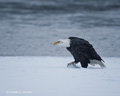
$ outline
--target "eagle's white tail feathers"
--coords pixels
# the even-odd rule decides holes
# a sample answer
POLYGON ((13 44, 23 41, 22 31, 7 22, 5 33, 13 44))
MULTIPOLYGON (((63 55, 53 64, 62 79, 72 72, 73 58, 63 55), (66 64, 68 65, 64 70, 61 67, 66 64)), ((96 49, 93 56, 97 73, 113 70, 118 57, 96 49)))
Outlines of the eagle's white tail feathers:
POLYGON ((90 65, 95 66, 95 64, 99 64, 101 67, 101 68, 105 68, 106 67, 101 61, 95 60, 90 60, 90 65))

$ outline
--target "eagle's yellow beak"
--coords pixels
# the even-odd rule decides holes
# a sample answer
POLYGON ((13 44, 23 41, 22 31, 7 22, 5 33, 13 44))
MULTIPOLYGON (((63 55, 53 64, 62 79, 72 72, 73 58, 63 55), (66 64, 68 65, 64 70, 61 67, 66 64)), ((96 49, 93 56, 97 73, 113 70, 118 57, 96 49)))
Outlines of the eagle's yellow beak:
POLYGON ((54 42, 53 46, 54 45, 56 45, 60 43, 58 42, 54 42))

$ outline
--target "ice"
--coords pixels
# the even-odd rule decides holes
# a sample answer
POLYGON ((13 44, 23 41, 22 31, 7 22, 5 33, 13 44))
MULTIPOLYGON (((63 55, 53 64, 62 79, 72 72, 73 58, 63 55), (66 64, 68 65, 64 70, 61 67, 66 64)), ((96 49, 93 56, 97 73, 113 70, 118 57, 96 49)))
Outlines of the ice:
POLYGON ((67 64, 72 61, 73 61, 73 57, 49 57, 45 56, 35 57, 26 57, 22 56, 24 57, 0 57, 0 96, 119 96, 120 94, 120 90, 119 92, 120 86, 120 58, 114 57, 115 58, 109 57, 102 57, 105 61, 106 68, 102 69, 98 66, 90 66, 86 69, 81 67, 79 63, 77 66, 81 68, 68 68, 67 69, 67 64))

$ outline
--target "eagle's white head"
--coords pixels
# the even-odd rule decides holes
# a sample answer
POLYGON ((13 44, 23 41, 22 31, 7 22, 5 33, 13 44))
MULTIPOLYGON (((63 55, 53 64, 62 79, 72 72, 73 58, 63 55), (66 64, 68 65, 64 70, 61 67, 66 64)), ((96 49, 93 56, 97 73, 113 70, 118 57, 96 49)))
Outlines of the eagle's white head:
POLYGON ((54 45, 58 45, 66 47, 69 47, 70 45, 70 39, 61 39, 59 40, 55 42, 54 41, 54 45))

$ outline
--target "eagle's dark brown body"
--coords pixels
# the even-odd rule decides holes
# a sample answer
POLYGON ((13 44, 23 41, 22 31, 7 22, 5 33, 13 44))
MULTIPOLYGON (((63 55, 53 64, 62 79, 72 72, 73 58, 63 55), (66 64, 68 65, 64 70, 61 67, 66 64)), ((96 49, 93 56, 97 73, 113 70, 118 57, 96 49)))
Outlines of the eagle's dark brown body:
POLYGON ((73 56, 75 60, 75 64, 76 63, 80 62, 82 67, 87 68, 88 64, 89 62, 90 64, 90 60, 97 60, 101 62, 103 60, 101 58, 97 53, 91 44, 87 41, 81 38, 74 37, 70 37, 67 39, 70 39, 70 47, 67 47, 67 50, 70 51, 70 52, 73 56))

